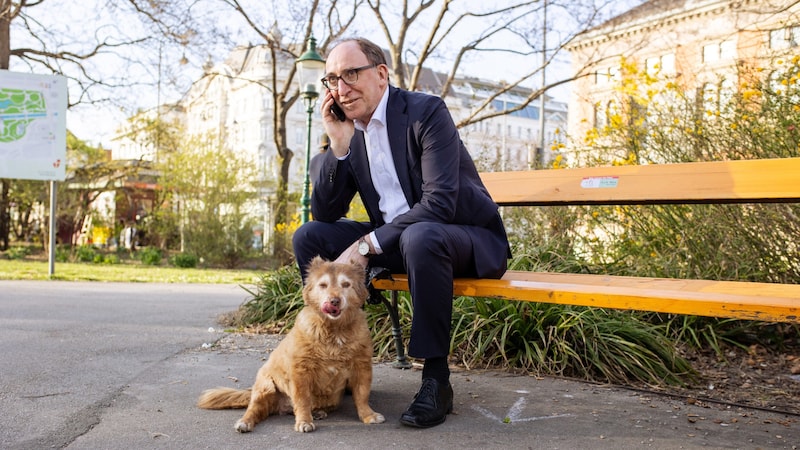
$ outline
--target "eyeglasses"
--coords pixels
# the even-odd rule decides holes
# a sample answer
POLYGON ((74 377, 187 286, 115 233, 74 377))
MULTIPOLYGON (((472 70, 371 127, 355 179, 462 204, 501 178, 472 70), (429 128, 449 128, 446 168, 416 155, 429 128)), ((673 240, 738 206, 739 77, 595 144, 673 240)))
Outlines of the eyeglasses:
POLYGON ((378 64, 371 64, 355 68, 347 69, 340 75, 342 76, 329 75, 321 79, 322 84, 328 89, 332 91, 335 91, 339 89, 339 79, 349 86, 354 85, 358 80, 358 75, 360 71, 376 67, 378 64))

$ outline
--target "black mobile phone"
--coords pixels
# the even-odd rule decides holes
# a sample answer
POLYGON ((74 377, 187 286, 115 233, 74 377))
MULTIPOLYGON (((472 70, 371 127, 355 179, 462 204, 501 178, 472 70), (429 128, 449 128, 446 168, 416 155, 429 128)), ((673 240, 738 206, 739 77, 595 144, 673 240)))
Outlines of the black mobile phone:
POLYGON ((346 117, 344 112, 335 100, 330 109, 332 114, 334 114, 339 121, 345 121, 346 117))

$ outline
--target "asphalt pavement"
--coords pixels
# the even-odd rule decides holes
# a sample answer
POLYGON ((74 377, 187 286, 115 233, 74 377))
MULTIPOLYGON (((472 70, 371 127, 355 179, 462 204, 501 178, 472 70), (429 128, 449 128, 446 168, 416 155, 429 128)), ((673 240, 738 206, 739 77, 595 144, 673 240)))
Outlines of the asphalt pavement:
POLYGON ((452 448, 467 449, 523 448, 538 449, 691 449, 700 448, 783 449, 800 448, 800 418, 766 411, 711 404, 688 404, 681 399, 549 377, 516 376, 494 371, 454 371, 451 378, 455 393, 454 413, 440 426, 423 430, 404 427, 397 422, 419 385, 419 371, 395 369, 388 363, 375 363, 371 401, 373 408, 387 417, 385 424, 366 425, 359 422, 350 397, 345 397, 342 407, 318 423, 316 432, 304 434, 293 431, 293 416, 275 416, 258 425, 251 434, 239 434, 232 429, 243 410, 209 411, 194 407, 201 390, 216 386, 247 387, 280 337, 232 334, 219 329, 218 315, 234 310, 250 296, 243 287, 232 285, 162 284, 0 280, 0 449, 250 449, 279 448, 373 449, 377 448, 420 449, 452 448))

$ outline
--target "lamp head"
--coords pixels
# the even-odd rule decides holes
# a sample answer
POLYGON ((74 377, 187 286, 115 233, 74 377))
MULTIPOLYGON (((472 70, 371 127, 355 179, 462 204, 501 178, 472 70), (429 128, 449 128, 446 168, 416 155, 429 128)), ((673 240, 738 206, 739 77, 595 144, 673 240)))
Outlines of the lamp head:
POLYGON ((321 91, 319 85, 321 84, 320 80, 324 74, 325 68, 325 60, 316 52, 316 40, 312 35, 308 40, 306 52, 301 55, 296 61, 296 65, 298 73, 298 84, 301 95, 307 98, 316 98, 321 91))

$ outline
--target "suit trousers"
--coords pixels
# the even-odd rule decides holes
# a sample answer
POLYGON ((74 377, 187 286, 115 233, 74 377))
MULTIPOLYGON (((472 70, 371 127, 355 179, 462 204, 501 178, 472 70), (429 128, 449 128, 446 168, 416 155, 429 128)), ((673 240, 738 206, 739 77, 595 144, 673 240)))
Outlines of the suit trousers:
MULTIPOLYGON (((473 240, 485 234, 486 239, 492 239, 492 232, 487 229, 466 225, 419 222, 408 227, 402 232, 398 251, 371 256, 369 263, 370 267, 384 267, 395 273, 407 273, 409 278, 409 288, 412 300, 413 312, 408 354, 416 358, 448 357, 449 353, 453 294, 453 278, 458 277, 476 277, 474 259, 473 240)), ((304 281, 307 265, 316 255, 328 260, 336 259, 340 253, 360 237, 369 233, 373 227, 368 223, 342 219, 333 223, 312 221, 302 225, 295 233, 293 239, 294 252, 304 281)))

